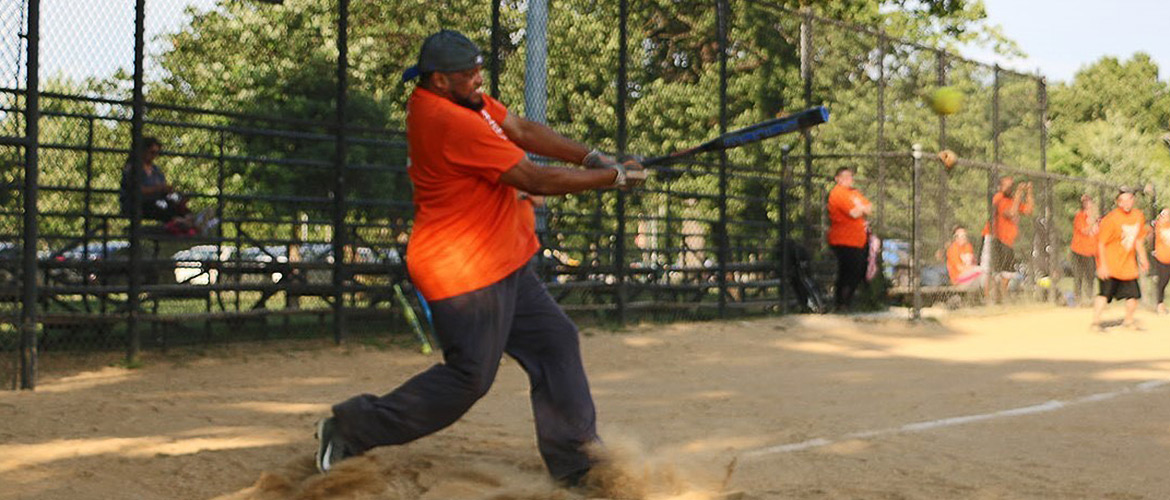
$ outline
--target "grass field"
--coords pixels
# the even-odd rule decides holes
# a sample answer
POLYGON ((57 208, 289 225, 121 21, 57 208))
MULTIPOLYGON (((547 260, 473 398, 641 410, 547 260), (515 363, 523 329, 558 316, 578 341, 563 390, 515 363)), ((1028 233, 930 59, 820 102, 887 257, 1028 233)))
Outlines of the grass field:
MULTIPOLYGON (((605 474, 599 498, 626 499, 1165 499, 1170 491, 1170 319, 1142 312, 1145 332, 1112 329, 1102 335, 1088 332, 1089 309, 985 308, 911 323, 879 316, 799 316, 741 321, 645 325, 623 331, 587 330, 583 348, 613 468, 605 474)), ((109 367, 105 358, 81 358, 44 375, 37 392, 0 392, 0 499, 124 498, 529 500, 578 498, 549 484, 536 450, 525 377, 515 363, 506 361, 494 388, 462 421, 435 435, 405 446, 378 449, 324 477, 313 473, 311 423, 336 402, 360 392, 382 393, 439 359, 388 344, 358 341, 338 348, 323 340, 264 344, 218 347, 196 354, 149 355, 139 370, 109 367)))

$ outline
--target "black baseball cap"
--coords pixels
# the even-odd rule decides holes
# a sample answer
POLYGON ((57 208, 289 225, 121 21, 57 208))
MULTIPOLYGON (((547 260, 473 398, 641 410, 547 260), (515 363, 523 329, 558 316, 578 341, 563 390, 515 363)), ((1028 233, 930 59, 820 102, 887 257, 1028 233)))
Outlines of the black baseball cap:
POLYGON ((431 35, 423 42, 419 55, 417 64, 405 70, 402 75, 402 81, 406 82, 423 74, 436 71, 444 72, 463 71, 483 64, 483 57, 478 46, 464 35, 456 31, 445 29, 431 35))

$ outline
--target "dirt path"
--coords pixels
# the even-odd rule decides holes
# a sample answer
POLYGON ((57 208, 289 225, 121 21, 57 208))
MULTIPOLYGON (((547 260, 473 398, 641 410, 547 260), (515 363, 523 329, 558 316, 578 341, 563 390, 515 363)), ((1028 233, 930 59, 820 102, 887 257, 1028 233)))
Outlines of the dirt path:
MULTIPOLYGON (((915 325, 896 320, 807 316, 749 321, 640 326, 623 333, 593 332, 583 343, 603 432, 618 469, 606 476, 605 498, 710 500, 727 491, 742 491, 742 499, 994 499, 1170 499, 1170 320, 1144 315, 1147 332, 1087 333, 1087 310, 1019 310, 979 316, 951 317, 915 325)), ((525 378, 515 363, 506 363, 492 392, 460 422, 434 436, 403 447, 379 449, 327 476, 313 475, 311 423, 334 402, 360 392, 383 392, 437 360, 402 350, 321 346, 292 348, 269 343, 264 354, 245 355, 241 346, 206 357, 154 357, 140 370, 105 368, 47 380, 35 393, 0 392, 0 499, 177 499, 324 499, 531 500, 576 498, 550 486, 536 452, 525 378)))

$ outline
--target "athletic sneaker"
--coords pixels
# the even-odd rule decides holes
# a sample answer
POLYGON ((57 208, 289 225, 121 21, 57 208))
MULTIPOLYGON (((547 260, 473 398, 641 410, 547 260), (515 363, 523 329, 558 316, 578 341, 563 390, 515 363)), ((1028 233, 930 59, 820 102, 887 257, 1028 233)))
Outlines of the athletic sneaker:
POLYGON ((1132 331, 1139 332, 1145 331, 1145 328, 1139 323, 1135 319, 1135 321, 1123 323, 1122 327, 1132 331))
POLYGON ((572 473, 567 476, 556 481, 561 487, 568 489, 577 489, 584 488, 586 484, 586 478, 591 469, 592 468, 586 468, 572 473))
POLYGON ((332 416, 317 421, 316 436, 319 445, 316 455, 316 465, 319 472, 325 473, 332 469, 335 464, 352 456, 347 443, 341 437, 337 431, 336 422, 332 416))

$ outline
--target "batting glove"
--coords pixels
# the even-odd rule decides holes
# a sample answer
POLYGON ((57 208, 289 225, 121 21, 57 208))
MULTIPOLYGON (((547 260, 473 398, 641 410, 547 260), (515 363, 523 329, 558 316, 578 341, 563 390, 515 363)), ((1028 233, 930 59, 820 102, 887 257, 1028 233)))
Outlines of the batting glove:
POLYGON ((597 149, 593 149, 585 156, 582 162, 582 165, 590 169, 612 168, 612 166, 618 163, 614 157, 597 149))
POLYGON ((621 163, 615 163, 614 167, 619 173, 613 186, 621 189, 630 189, 635 188, 643 184, 647 177, 647 172, 642 165, 643 157, 635 155, 625 155, 620 158, 621 163))

